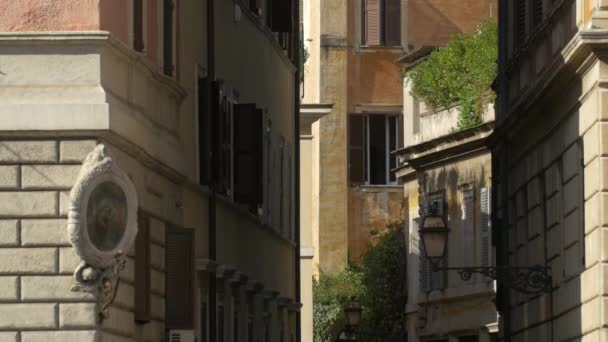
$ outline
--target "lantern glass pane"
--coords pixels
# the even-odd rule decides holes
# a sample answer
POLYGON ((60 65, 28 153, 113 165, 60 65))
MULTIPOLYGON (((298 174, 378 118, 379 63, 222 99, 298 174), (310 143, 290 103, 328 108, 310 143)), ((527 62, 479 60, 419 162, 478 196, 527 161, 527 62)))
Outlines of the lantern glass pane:
POLYGON ((431 231, 425 231, 422 237, 425 249, 426 257, 436 258, 443 257, 447 240, 447 233, 444 231, 435 232, 431 231))

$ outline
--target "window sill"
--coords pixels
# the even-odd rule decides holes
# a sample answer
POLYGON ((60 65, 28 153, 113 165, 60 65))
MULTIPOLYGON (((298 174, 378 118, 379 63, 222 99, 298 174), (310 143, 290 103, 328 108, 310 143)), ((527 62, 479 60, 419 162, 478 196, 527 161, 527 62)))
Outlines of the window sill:
POLYGON ((387 46, 383 45, 360 45, 359 48, 361 51, 365 52, 386 51, 399 53, 403 53, 404 49, 401 45, 391 45, 387 46))
POLYGON ((364 192, 369 191, 377 191, 392 190, 396 190, 403 191, 403 185, 401 184, 388 184, 384 185, 380 184, 351 184, 351 188, 359 189, 364 192))

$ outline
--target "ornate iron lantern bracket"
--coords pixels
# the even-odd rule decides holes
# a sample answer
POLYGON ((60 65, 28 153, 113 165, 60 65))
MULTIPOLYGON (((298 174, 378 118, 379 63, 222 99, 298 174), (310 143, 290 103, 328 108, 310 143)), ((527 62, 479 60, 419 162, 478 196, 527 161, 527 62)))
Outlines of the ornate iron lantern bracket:
POLYGON ((466 281, 470 280, 473 274, 479 274, 495 280, 500 284, 518 292, 529 294, 547 293, 552 291, 552 280, 550 267, 539 266, 525 267, 511 267, 507 266, 485 267, 438 267, 436 263, 432 263, 434 271, 456 271, 462 280, 466 281))

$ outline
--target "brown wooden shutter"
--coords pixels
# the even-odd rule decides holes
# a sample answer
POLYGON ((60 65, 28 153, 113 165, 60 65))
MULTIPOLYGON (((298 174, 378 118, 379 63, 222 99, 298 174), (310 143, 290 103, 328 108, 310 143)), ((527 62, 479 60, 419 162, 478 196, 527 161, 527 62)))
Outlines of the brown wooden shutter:
POLYGON ((180 228, 171 227, 167 230, 166 237, 166 314, 166 325, 167 329, 194 329, 194 251, 193 245, 194 237, 193 230, 180 228))
POLYGON ((234 167, 235 201, 248 204, 251 210, 257 213, 258 206, 262 203, 263 185, 263 156, 262 152, 263 144, 263 112, 255 107, 255 104, 239 104, 234 106, 234 167))
POLYGON ((366 13, 365 12, 366 19, 366 45, 371 46, 377 46, 381 44, 381 26, 380 21, 381 11, 380 0, 363 0, 367 2, 365 7, 366 13))
POLYGON ((143 12, 143 0, 134 0, 133 5, 133 20, 134 40, 133 44, 136 51, 141 52, 144 50, 144 44, 143 27, 144 23, 143 12))
POLYGON ((211 109, 211 105, 209 99, 209 84, 207 78, 198 78, 198 120, 199 164, 199 183, 206 185, 210 183, 211 175, 211 136, 212 132, 211 127, 211 117, 210 113, 211 109))
POLYGON ((384 26, 385 32, 385 38, 384 45, 391 46, 397 46, 401 45, 401 0, 385 0, 384 26))
POLYGON ((150 321, 150 295, 151 291, 150 274, 150 244, 149 231, 150 221, 148 216, 140 211, 138 213, 138 231, 135 243, 135 320, 139 323, 146 323, 150 321))
POLYGON ((163 0, 163 70, 166 75, 171 76, 174 74, 173 47, 173 18, 174 4, 173 0, 163 0))
POLYGON ((270 27, 273 32, 291 32, 293 27, 292 0, 274 0, 270 2, 270 27))
POLYGON ((348 123, 349 127, 349 135, 348 139, 349 143, 349 177, 350 183, 354 183, 356 184, 365 182, 366 169, 365 156, 366 155, 365 150, 365 116, 358 114, 350 114, 348 123))

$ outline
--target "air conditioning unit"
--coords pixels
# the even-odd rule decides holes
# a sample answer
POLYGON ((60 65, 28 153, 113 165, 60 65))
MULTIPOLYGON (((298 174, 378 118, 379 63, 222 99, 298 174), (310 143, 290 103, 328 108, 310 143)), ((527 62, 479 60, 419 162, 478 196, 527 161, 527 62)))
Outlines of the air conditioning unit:
POLYGON ((195 342, 195 335, 194 330, 170 330, 169 333, 169 342, 195 342))

